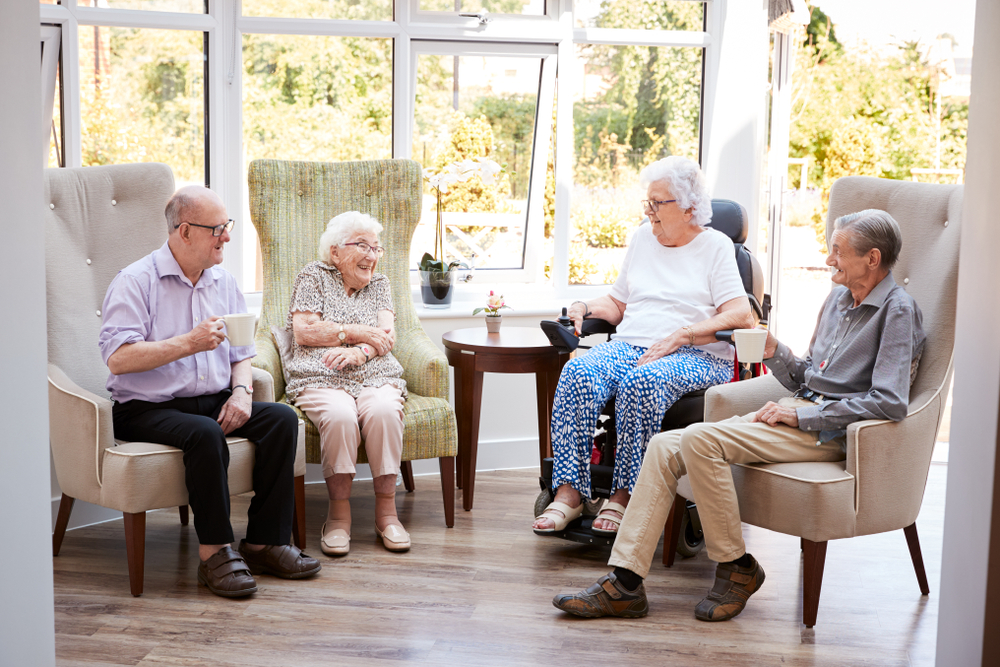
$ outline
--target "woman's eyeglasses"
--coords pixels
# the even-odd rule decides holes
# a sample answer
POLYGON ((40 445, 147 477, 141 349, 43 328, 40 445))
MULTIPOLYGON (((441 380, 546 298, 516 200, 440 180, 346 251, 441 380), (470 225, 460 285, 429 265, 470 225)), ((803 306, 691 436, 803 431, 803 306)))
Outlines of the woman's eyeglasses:
POLYGON ((234 225, 234 220, 229 219, 227 223, 214 226, 209 226, 187 222, 183 222, 174 226, 175 229, 180 227, 180 224, 187 224, 190 226, 203 228, 211 230, 214 237, 219 237, 225 232, 231 231, 234 225))
POLYGON ((356 246, 362 253, 366 255, 370 252, 374 253, 378 258, 382 257, 385 251, 384 247, 378 246, 373 246, 365 242, 344 243, 345 246, 356 246))
POLYGON ((642 200, 641 202, 646 210, 647 209, 653 213, 658 212, 659 205, 676 202, 678 200, 674 199, 672 200, 642 200))

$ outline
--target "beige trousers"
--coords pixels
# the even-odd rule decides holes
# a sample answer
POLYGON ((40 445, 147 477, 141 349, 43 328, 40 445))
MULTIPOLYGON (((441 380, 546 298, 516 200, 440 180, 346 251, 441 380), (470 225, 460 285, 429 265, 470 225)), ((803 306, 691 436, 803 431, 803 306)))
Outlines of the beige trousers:
POLYGON ((336 473, 354 473, 358 450, 363 435, 368 461, 374 477, 399 473, 402 448, 404 399, 400 390, 392 385, 384 385, 377 388, 364 387, 356 400, 343 389, 325 388, 308 388, 300 392, 295 403, 309 418, 320 433, 323 474, 326 479, 336 473))
MULTIPOLYGON (((727 562, 741 557, 745 552, 738 502, 730 468, 731 463, 837 461, 845 459, 842 437, 819 445, 815 433, 782 425, 774 427, 761 422, 751 422, 755 412, 720 422, 694 424, 684 429, 658 434, 650 440, 640 473, 615 541, 609 564, 630 570, 646 578, 668 514, 674 501, 678 480, 684 473, 688 475, 697 505, 709 558, 717 562, 727 562)), ((802 399, 784 398, 779 401, 782 406, 797 407, 813 404, 802 399)))

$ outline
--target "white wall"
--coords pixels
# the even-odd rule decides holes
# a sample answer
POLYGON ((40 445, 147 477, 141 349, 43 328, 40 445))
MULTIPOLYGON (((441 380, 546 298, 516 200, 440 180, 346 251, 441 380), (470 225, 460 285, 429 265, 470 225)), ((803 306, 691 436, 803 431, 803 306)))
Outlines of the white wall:
MULTIPOLYGON (((999 519, 990 511, 996 507, 996 459, 1000 366, 1000 347, 992 336, 1000 327, 1000 292, 996 269, 996 253, 1000 243, 1000 228, 996 223, 996 186, 1000 181, 1000 128, 997 124, 1000 108, 1000 4, 983 0, 977 3, 966 175, 958 298, 955 378, 953 399, 938 628, 937 665, 987 665, 983 641, 997 643, 997 628, 983 625, 987 606, 997 603, 987 597, 990 562, 991 524, 995 531, 999 519)), ((996 567, 1000 553, 994 553, 992 566, 996 567)))
POLYGON ((43 156, 38 142, 41 130, 40 39, 38 3, 21 1, 4 3, 0 27, 0 119, 0 194, 3 241, 0 245, 0 283, 3 295, 0 310, 0 366, 5 381, 0 382, 0 422, 5 430, 0 445, 0 507, 4 508, 3 529, 7 540, 0 557, 0 665, 33 666, 54 665, 53 579, 48 515, 49 495, 49 462, 46 369, 44 243, 41 209, 43 156))

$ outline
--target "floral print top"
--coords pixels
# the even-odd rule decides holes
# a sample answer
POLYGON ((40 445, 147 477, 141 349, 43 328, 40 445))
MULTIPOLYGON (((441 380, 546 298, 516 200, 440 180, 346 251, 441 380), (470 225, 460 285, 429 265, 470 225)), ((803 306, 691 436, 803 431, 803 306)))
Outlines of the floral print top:
MULTIPOLYGON (((288 331, 292 330, 293 312, 310 312, 319 314, 323 321, 378 327, 378 312, 382 310, 394 311, 389 280, 384 274, 374 274, 368 285, 348 296, 340 271, 333 266, 321 261, 315 261, 304 267, 297 276, 293 289, 286 325, 288 331)), ((330 369, 320 361, 330 347, 299 346, 293 338, 291 360, 285 360, 288 383, 286 390, 289 399, 292 403, 302 389, 313 387, 342 388, 357 399, 363 387, 378 387, 388 384, 398 387, 406 397, 406 382, 402 378, 403 368, 390 351, 384 356, 374 356, 361 366, 348 365, 342 370, 330 369)))

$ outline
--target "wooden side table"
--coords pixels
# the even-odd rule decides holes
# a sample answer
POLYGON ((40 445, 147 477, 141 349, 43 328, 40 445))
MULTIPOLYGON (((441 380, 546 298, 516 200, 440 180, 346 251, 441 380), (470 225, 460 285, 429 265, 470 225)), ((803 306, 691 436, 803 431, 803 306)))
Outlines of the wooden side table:
POLYGON ((456 412, 459 444, 458 469, 459 487, 463 489, 463 509, 472 510, 479 434, 483 379, 483 372, 504 373, 534 373, 536 378, 536 392, 539 438, 539 460, 552 456, 550 430, 552 404, 561 369, 570 357, 569 352, 562 352, 552 346, 540 328, 503 326, 500 333, 488 334, 484 326, 447 332, 442 337, 449 364, 454 367, 456 412))

